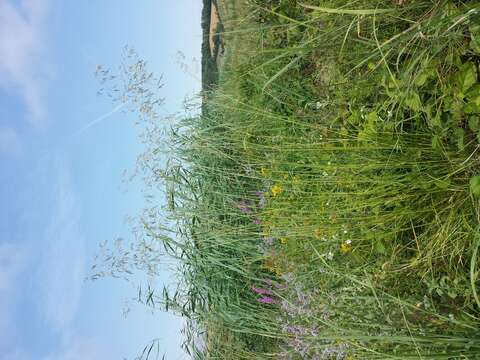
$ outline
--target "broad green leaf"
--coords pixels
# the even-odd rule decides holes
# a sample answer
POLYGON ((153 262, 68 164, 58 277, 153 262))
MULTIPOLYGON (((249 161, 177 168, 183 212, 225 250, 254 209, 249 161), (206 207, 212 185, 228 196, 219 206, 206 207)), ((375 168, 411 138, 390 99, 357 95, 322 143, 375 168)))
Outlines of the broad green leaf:
POLYGON ((468 124, 471 131, 476 132, 480 129, 480 118, 477 116, 471 116, 468 121, 468 124))
POLYGON ((470 114, 480 113, 480 108, 475 102, 471 101, 464 106, 464 109, 465 113, 470 114))
POLYGON ((476 65, 471 62, 466 62, 460 67, 459 71, 456 76, 460 91, 465 94, 469 88, 477 82, 476 65))
POLYGON ((422 104, 419 96, 417 92, 411 92, 407 97, 405 100, 405 104, 410 108, 415 111, 420 111, 422 107, 422 104))
POLYGON ((425 72, 423 72, 417 76, 414 81, 414 84, 418 86, 423 86, 428 78, 428 74, 425 72))
POLYGON ((480 176, 478 175, 473 177, 470 180, 470 189, 471 193, 475 196, 480 196, 480 176))

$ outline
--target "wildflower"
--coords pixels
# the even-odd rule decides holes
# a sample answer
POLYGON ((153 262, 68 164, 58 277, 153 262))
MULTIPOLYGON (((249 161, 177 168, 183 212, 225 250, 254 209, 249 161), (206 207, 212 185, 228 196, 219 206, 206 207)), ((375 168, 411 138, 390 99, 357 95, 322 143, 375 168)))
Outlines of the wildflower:
POLYGON ((263 166, 260 170, 260 173, 262 177, 266 177, 268 174, 268 170, 265 168, 263 166))
POLYGON ((276 196, 283 191, 282 187, 280 185, 276 184, 272 187, 271 192, 273 196, 276 196))
POLYGON ((288 174, 284 174, 283 177, 286 181, 287 180, 289 176, 288 174))
POLYGON ((262 221, 260 219, 256 218, 252 221, 257 225, 261 225, 262 223, 262 221))
POLYGON ((266 296, 258 299, 257 300, 257 301, 262 303, 269 304, 274 304, 278 302, 274 299, 270 297, 266 296))
POLYGON ((340 245, 340 249, 342 253, 346 253, 350 251, 351 251, 352 247, 351 242, 351 240, 348 240, 346 241, 340 245))
POLYGON ((331 252, 328 252, 327 257, 328 260, 332 260, 334 256, 333 252, 329 251, 331 252))
POLYGON ((254 286, 252 286, 252 291, 258 294, 263 295, 273 295, 273 292, 271 290, 262 288, 258 288, 254 286))
POLYGON ((288 240, 286 237, 282 237, 281 239, 280 237, 280 241, 282 245, 283 245, 287 244, 288 240))
POLYGON ((321 236, 322 232, 320 228, 316 228, 314 231, 314 234, 315 238, 319 239, 321 236))

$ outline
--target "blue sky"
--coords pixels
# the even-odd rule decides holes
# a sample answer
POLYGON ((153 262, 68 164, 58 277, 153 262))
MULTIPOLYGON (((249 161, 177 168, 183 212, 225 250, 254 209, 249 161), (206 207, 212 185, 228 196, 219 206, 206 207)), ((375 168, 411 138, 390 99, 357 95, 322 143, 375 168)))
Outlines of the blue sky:
MULTIPOLYGON (((201 0, 110 0, 88 1, 58 0, 0 0, 0 320, 0 360, 76 360, 133 359, 148 341, 158 337, 168 359, 186 359, 179 348, 182 320, 167 314, 155 313, 130 301, 135 295, 133 286, 119 280, 107 279, 96 282, 83 282, 100 242, 121 236, 131 240, 130 229, 124 218, 139 214, 143 204, 139 183, 124 184, 122 170, 134 170, 136 158, 143 150, 132 116, 118 111, 106 117, 116 105, 97 95, 98 84, 93 75, 98 63, 114 68, 119 64, 122 47, 130 44, 147 62, 151 71, 164 75, 165 112, 179 112, 184 97, 200 91, 199 71, 193 66, 189 75, 178 64, 176 53, 182 51, 188 61, 200 58, 201 34, 201 0), (126 318, 122 313, 126 301, 132 309, 126 318)), ((170 282, 171 274, 166 270, 160 280, 170 282)))

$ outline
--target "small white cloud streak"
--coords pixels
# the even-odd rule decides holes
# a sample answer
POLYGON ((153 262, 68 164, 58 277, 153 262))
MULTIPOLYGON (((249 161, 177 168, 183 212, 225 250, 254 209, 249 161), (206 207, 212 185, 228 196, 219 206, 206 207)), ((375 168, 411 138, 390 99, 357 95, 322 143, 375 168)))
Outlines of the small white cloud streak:
POLYGON ((62 333, 67 329, 74 318, 78 308, 84 279, 84 266, 85 262, 84 245, 84 240, 81 235, 79 222, 80 220, 78 208, 72 188, 68 171, 65 164, 58 159, 52 171, 58 175, 57 183, 52 184, 52 188, 57 189, 57 192, 50 222, 45 234, 45 244, 39 271, 39 283, 41 284, 40 311, 49 325, 58 332, 62 333))
POLYGON ((45 117, 45 110, 43 102, 42 83, 45 76, 42 55, 44 51, 45 41, 43 37, 45 20, 48 12, 48 0, 23 0, 20 7, 16 7, 8 0, 0 0, 0 86, 9 92, 15 89, 15 93, 20 92, 24 100, 28 110, 31 123, 40 128, 45 117))

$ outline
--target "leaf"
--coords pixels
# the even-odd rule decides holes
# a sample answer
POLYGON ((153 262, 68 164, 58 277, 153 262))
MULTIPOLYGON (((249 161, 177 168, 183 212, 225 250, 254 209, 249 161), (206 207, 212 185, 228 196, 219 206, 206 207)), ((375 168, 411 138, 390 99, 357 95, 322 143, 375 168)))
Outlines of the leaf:
POLYGON ((466 62, 460 67, 459 71, 456 76, 457 83, 459 86, 461 92, 465 93, 472 86, 477 82, 477 78, 476 69, 475 65, 471 62, 466 62))
POLYGON ((463 128, 456 128, 454 133, 455 135, 455 139, 457 143, 457 148, 458 146, 459 150, 463 150, 464 148, 464 140, 465 132, 463 128))
POLYGON ((477 22, 472 22, 472 23, 469 28, 471 34, 470 48, 475 52, 480 55, 480 25, 477 20, 477 22))
POLYGON ((480 176, 478 175, 473 177, 470 180, 470 189, 471 193, 475 196, 480 196, 480 176))
POLYGON ((470 114, 480 113, 480 108, 475 102, 471 101, 472 102, 468 102, 464 107, 464 109, 465 113, 470 114))
POLYGON ((469 101, 474 103, 478 106, 480 107, 480 84, 475 84, 475 85, 471 87, 466 95, 469 100, 469 101))
POLYGON ((480 129, 480 118, 477 116, 471 116, 468 121, 468 125, 471 131, 476 132, 480 129))
POLYGON ((379 238, 375 243, 375 248, 376 252, 383 255, 386 254, 386 248, 382 241, 379 238))
POLYGON ((422 72, 415 78, 414 83, 415 85, 420 86, 424 85, 426 81, 428 78, 428 74, 426 72, 422 72))
POLYGON ((422 104, 419 96, 417 92, 411 92, 407 97, 405 100, 405 104, 410 108, 415 111, 420 111, 422 107, 422 104))

